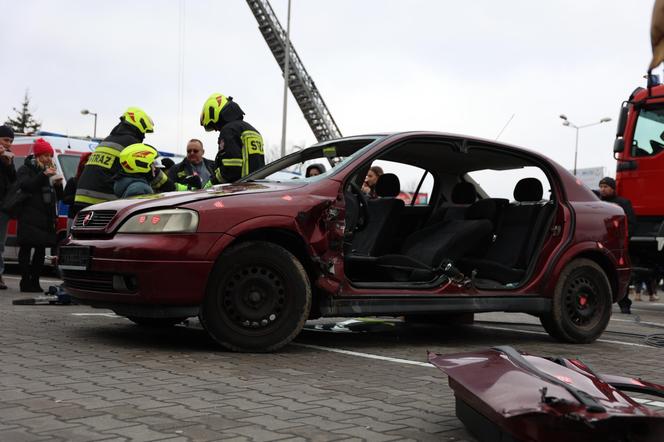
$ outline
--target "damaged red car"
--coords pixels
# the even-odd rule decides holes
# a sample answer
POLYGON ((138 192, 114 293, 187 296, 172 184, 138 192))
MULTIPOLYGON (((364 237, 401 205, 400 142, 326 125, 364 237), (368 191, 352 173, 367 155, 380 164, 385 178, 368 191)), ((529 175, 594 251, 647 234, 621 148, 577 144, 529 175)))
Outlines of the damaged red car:
POLYGON ((237 182, 194 192, 166 193, 90 206, 77 215, 68 242, 59 249, 59 265, 66 289, 82 303, 111 310, 139 324, 170 325, 198 315, 207 332, 225 348, 240 351, 273 351, 285 345, 300 332, 306 320, 326 316, 389 315, 447 320, 454 315, 493 311, 523 312, 538 316, 547 332, 555 339, 576 343, 593 342, 607 326, 613 303, 625 295, 630 274, 625 217, 620 207, 601 201, 565 169, 541 154, 493 141, 426 131, 351 137, 324 142, 276 161, 237 182), (297 172, 317 163, 322 174, 305 178, 297 172))

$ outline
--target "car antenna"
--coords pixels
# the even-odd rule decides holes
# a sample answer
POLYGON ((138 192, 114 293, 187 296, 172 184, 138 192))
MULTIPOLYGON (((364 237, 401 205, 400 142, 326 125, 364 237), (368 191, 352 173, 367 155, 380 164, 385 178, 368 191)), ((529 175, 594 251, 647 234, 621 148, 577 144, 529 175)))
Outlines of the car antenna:
POLYGON ((514 117, 515 117, 515 113, 513 113, 506 123, 495 138, 495 141, 497 141, 500 137, 511 122, 514 117))

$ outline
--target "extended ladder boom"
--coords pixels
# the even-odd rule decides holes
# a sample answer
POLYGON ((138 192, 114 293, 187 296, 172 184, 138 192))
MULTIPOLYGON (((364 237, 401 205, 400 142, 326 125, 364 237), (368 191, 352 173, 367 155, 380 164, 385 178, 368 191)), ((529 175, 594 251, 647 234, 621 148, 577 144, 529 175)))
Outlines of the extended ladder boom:
MULTIPOLYGON (((318 141, 322 141, 341 137, 341 133, 330 113, 313 80, 309 75, 291 43, 289 54, 289 74, 288 85, 310 127, 318 141)), ((283 73, 284 69, 286 46, 286 33, 277 18, 268 0, 246 0, 257 21, 262 34, 283 73)))

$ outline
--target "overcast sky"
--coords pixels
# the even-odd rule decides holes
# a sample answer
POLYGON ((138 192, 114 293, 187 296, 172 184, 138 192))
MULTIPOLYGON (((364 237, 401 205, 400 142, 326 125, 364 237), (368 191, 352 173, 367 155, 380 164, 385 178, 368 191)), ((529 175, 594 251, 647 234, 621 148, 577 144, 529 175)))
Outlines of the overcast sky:
MULTIPOLYGON (((291 40, 344 135, 381 131, 434 130, 494 138, 514 113, 500 140, 543 152, 567 167, 572 168, 575 130, 562 126, 558 115, 564 113, 579 126, 610 116, 614 121, 580 131, 579 167, 604 166, 614 175, 612 148, 619 105, 635 87, 644 85, 643 75, 650 60, 649 26, 653 0, 562 0, 558 1, 508 0, 455 1, 447 0, 293 0, 291 40)), ((186 139, 194 137, 204 140, 209 158, 214 157, 217 136, 204 132, 197 122, 203 102, 213 91, 233 96, 246 113, 246 119, 262 133, 268 146, 279 146, 281 135, 282 75, 260 32, 248 6, 244 0, 76 1, 0 0, 4 18, 0 30, 2 46, 0 118, 7 118, 29 88, 35 114, 43 123, 43 130, 80 135, 92 135, 93 118, 79 114, 83 107, 99 113, 98 136, 106 135, 127 106, 142 106, 155 120, 155 131, 146 140, 163 150, 183 152, 186 139), (184 20, 183 100, 180 107, 178 87, 180 19, 184 20)), ((288 144, 311 144, 316 141, 291 96, 289 104, 288 144)), ((272 0, 273 7, 285 26, 287 0, 272 0)))

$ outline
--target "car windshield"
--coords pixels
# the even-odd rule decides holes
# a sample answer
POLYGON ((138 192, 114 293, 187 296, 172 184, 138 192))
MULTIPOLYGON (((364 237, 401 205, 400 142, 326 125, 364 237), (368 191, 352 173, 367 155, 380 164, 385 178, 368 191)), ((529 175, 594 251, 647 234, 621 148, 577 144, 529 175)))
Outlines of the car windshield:
POLYGON ((349 138, 319 143, 309 148, 294 153, 270 163, 253 173, 245 177, 240 181, 262 181, 285 182, 293 180, 312 182, 332 175, 349 163, 376 142, 384 138, 383 136, 366 136, 349 138))

